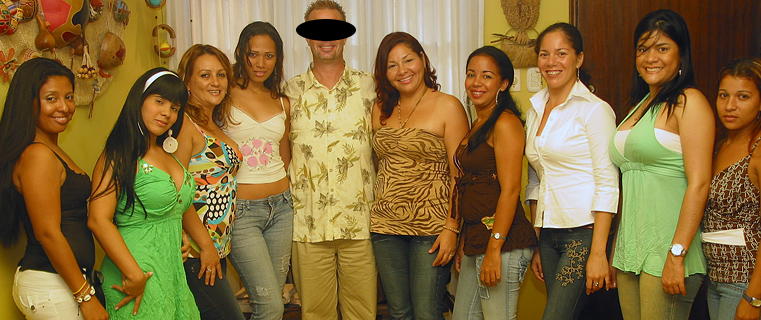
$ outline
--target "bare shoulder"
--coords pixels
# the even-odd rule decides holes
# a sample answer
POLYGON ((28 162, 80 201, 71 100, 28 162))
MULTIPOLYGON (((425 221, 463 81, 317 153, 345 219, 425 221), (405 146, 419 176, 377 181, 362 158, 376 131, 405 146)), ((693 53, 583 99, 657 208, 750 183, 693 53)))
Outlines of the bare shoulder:
POLYGON ((57 165, 63 168, 55 154, 50 148, 46 146, 41 143, 33 143, 28 146, 25 149, 21 154, 19 158, 17 166, 25 165, 25 166, 29 165, 34 166, 42 165, 46 166, 57 165))
POLYGON ((187 114, 181 115, 184 117, 181 129, 180 128, 179 140, 192 139, 200 133, 190 118, 187 114))
POLYGON ((433 102, 435 105, 436 114, 449 118, 452 117, 461 117, 465 118, 466 116, 465 110, 461 102, 454 96, 438 91, 430 93, 432 94, 433 102))
POLYGON ((751 155, 751 159, 748 166, 748 171, 751 181, 756 187, 757 189, 761 189, 759 188, 761 184, 759 180, 759 176, 761 176, 761 150, 758 150, 757 146, 756 149, 751 155))
POLYGON ((521 137, 521 141, 524 133, 523 125, 519 117, 513 113, 508 111, 505 111, 500 115, 495 124, 494 129, 494 134, 498 139, 501 137, 509 138, 512 137, 521 137))
POLYGON ((711 106, 704 94, 699 90, 695 88, 687 88, 679 98, 678 102, 678 106, 682 107, 686 110, 691 109, 705 109, 707 108, 710 112, 711 106))
POLYGON ((40 143, 33 143, 26 147, 19 157, 14 170, 14 181, 21 176, 32 176, 36 178, 48 180, 52 182, 61 177, 65 169, 53 151, 48 147, 40 143))
POLYGON ((233 83, 230 88, 230 94, 233 99, 234 99, 240 95, 244 90, 239 87, 238 85, 233 83))

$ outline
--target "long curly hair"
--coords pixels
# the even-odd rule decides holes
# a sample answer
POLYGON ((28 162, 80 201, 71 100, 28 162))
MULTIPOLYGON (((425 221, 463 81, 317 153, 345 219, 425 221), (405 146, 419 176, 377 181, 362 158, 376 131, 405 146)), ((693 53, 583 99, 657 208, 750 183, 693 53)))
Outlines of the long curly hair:
POLYGON ((389 118, 399 100, 400 94, 398 90, 392 86, 387 77, 387 72, 388 56, 391 50, 396 46, 401 44, 406 46, 424 60, 425 64, 425 68, 423 77, 426 87, 433 89, 437 91, 441 88, 437 81, 436 71, 432 66, 421 44, 411 35, 405 32, 394 32, 385 36, 382 40, 379 46, 374 65, 374 77, 376 88, 377 99, 381 108, 380 122, 385 125, 385 120, 389 118))
MULTIPOLYGON (((196 60, 200 57, 206 55, 210 55, 216 57, 222 65, 228 78, 228 83, 225 96, 221 102, 214 108, 211 119, 221 127, 223 127, 232 122, 231 109, 229 94, 232 85, 232 68, 228 58, 222 51, 211 45, 195 44, 188 49, 183 55, 178 66, 177 72, 185 84, 188 85, 193 74, 196 60)), ((187 114, 193 121, 202 125, 206 124, 208 120, 203 112, 202 107, 188 103, 187 108, 187 114)))

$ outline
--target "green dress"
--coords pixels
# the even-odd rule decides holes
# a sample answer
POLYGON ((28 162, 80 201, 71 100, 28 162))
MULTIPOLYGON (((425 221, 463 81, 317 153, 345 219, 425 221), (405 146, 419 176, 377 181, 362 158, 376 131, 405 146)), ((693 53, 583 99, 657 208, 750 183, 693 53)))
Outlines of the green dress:
POLYGON ((103 285, 110 319, 201 319, 192 294, 187 285, 181 252, 182 215, 191 205, 195 189, 194 180, 184 168, 184 180, 178 192, 170 175, 139 159, 134 185, 134 189, 145 209, 136 203, 133 210, 125 207, 127 198, 121 197, 117 205, 114 221, 130 252, 144 272, 153 271, 153 276, 147 281, 141 304, 136 317, 132 315, 134 299, 118 310, 114 310, 115 305, 127 295, 111 288, 113 284, 121 285, 122 273, 107 255, 100 267, 105 279, 103 285))
MULTIPOLYGON (((632 129, 626 139, 623 155, 612 140, 609 148, 612 161, 619 167, 622 174, 622 187, 621 191, 623 200, 620 222, 613 261, 613 266, 620 270, 637 274, 645 272, 653 276, 661 277, 669 249, 676 229, 687 184, 682 154, 668 149, 659 143, 655 135, 655 119, 662 105, 650 109, 632 129)), ((685 276, 706 273, 706 264, 699 237, 699 229, 684 260, 685 276)), ((643 103, 639 104, 627 118, 643 103)))

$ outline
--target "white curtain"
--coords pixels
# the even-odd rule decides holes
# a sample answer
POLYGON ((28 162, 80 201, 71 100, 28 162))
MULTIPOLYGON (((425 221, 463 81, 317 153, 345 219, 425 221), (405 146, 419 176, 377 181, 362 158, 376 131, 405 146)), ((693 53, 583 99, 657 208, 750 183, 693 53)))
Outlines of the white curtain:
MULTIPOLYGON (((347 20, 356 27, 357 32, 347 40, 344 56, 348 65, 371 73, 379 43, 386 34, 396 31, 408 32, 420 41, 436 70, 442 91, 465 101, 464 83, 465 63, 470 52, 483 45, 484 15, 484 0, 338 0, 346 12, 347 20)), ((258 20, 270 22, 279 32, 284 42, 285 80, 306 71, 311 61, 311 54, 304 38, 298 35, 294 29, 304 21, 304 13, 311 0, 173 0, 166 2, 167 24, 174 28, 177 36, 174 43, 177 53, 169 59, 169 68, 175 68, 185 50, 194 44, 201 43, 214 45, 227 54, 231 59, 241 30, 249 23, 258 20)))

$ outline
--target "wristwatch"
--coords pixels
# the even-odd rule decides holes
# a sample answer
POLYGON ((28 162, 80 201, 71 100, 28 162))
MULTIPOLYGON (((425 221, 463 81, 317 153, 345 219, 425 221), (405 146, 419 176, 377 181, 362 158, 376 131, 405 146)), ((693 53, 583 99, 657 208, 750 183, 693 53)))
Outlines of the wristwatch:
POLYGON ((491 233, 490 237, 491 237, 497 240, 506 240, 506 237, 500 234, 501 233, 494 232, 496 233, 491 233))
POLYGON ((757 308, 761 307, 761 300, 755 298, 748 295, 744 292, 742 296, 750 305, 757 308))
POLYGON ((669 252, 675 257, 682 257, 686 256, 687 252, 687 250, 680 244, 672 244, 669 249, 669 252))

